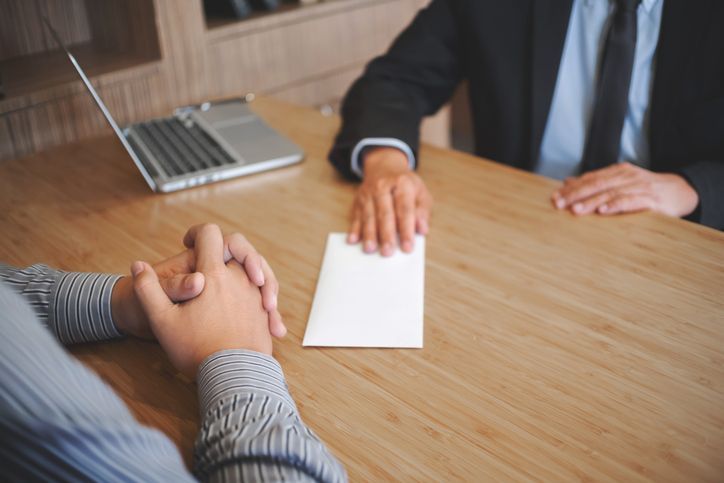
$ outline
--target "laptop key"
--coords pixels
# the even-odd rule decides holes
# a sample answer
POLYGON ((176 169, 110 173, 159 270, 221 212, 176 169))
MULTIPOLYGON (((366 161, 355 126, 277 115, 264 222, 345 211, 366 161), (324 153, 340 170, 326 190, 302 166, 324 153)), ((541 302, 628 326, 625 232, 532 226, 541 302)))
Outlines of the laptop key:
POLYGON ((172 158, 183 174, 196 171, 192 163, 189 161, 187 152, 182 146, 182 141, 171 131, 163 120, 155 120, 150 122, 150 126, 152 131, 156 137, 164 151, 172 158))
POLYGON ((217 142, 204 131, 195 124, 190 127, 186 128, 189 133, 204 151, 208 154, 209 158, 214 164, 216 166, 220 166, 238 162, 225 151, 221 149, 217 142))
POLYGON ((219 165, 204 149, 193 136, 190 131, 190 129, 185 126, 178 120, 174 119, 169 122, 168 126, 172 129, 174 133, 191 152, 190 160, 197 170, 212 168, 219 165))
POLYGON ((166 152, 162 147, 147 124, 148 123, 142 123, 135 125, 135 127, 141 139, 151 152, 151 153, 164 170, 168 176, 175 176, 181 174, 183 174, 176 162, 172 158, 168 156, 166 152))

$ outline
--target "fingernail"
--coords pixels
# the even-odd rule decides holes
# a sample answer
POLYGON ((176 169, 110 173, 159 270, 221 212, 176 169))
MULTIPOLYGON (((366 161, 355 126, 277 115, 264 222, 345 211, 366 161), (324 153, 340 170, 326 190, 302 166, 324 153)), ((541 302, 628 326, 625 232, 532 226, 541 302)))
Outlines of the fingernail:
POLYGON ((143 272, 145 267, 143 263, 139 261, 134 261, 131 267, 131 271, 134 277, 138 276, 139 274, 143 272))
POLYGON ((348 236, 348 243, 353 244, 358 242, 359 240, 358 235, 354 233, 350 233, 348 236))
POLYGON ((427 221, 423 220, 421 220, 420 223, 420 230, 421 234, 427 234, 427 233, 429 229, 427 221))
POLYGON ((271 299, 272 309, 275 309, 277 306, 278 302, 278 298, 276 294, 273 294, 271 299))
POLYGON ((554 200, 556 208, 561 209, 565 207, 565 200, 562 198, 558 197, 554 200))
POLYGON ((607 212, 609 208, 607 204, 602 204, 598 209, 599 213, 603 213, 607 212))
POLYGON ((407 240, 402 243, 402 247, 403 251, 407 252, 411 252, 413 247, 413 243, 408 240, 407 240))
POLYGON ((263 286, 265 283, 265 277, 263 271, 260 269, 259 268, 258 274, 258 278, 260 282, 260 285, 258 286, 263 286))
POLYGON ((389 256, 392 254, 393 250, 393 248, 391 244, 389 243, 384 243, 382 247, 381 252, 383 256, 389 256))
POLYGON ((194 288, 194 278, 195 278, 193 274, 192 274, 185 278, 183 286, 187 289, 191 289, 194 288))
POLYGON ((374 242, 370 241, 366 241, 364 244, 364 250, 365 252, 370 253, 374 251, 375 247, 374 242))

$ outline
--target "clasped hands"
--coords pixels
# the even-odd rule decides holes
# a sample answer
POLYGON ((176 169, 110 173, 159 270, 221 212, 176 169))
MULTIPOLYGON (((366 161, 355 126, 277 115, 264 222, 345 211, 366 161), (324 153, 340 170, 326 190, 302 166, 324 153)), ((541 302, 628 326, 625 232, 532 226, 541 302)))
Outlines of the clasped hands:
MULTIPOLYGON (((369 150, 364 157, 364 179, 358 190, 353 204, 352 219, 348 235, 348 243, 361 243, 365 253, 373 253, 378 249, 383 256, 389 256, 394 252, 398 244, 403 252, 412 252, 415 232, 422 234, 428 233, 432 198, 421 178, 409 169, 407 158, 403 152, 395 148, 381 147, 369 150)), ((585 215, 589 214, 610 215, 648 210, 676 217, 688 216, 695 210, 699 202, 698 194, 683 177, 672 173, 656 173, 628 163, 620 163, 568 179, 550 196, 554 207, 561 210, 566 209, 575 215, 585 215)))
POLYGON ((183 241, 187 249, 175 256, 153 265, 140 261, 135 261, 131 267, 132 277, 123 277, 115 285, 111 302, 114 321, 121 332, 139 337, 157 339, 175 367, 190 378, 195 378, 199 364, 207 357, 216 352, 227 349, 247 349, 270 355, 272 351, 272 336, 283 337, 286 332, 277 304, 279 286, 273 272, 266 261, 243 236, 237 233, 224 237, 218 225, 195 225, 186 234, 183 241))

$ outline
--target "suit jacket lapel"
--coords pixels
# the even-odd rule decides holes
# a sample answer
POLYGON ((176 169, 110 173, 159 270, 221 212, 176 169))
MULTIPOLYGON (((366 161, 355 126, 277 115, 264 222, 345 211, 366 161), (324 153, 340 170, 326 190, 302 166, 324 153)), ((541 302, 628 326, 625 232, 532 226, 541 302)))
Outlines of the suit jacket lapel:
POLYGON ((697 55, 697 47, 710 24, 708 14, 713 0, 695 2, 671 0, 664 0, 660 31, 656 55, 653 90, 651 95, 649 140, 652 164, 663 155, 659 147, 665 139, 665 127, 673 113, 672 108, 679 97, 675 94, 680 91, 680 84, 687 69, 687 63, 697 55))
POLYGON ((529 168, 533 169, 539 155, 541 142, 553 95, 567 31, 573 0, 533 0, 532 36, 531 107, 531 127, 529 168))

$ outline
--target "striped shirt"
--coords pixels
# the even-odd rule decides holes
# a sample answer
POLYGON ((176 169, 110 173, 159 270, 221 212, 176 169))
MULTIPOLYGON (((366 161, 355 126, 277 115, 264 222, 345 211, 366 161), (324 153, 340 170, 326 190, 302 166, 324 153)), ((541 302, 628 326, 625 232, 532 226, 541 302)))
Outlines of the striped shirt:
POLYGON ((225 350, 211 355, 200 366, 197 378, 202 422, 195 445, 194 474, 188 473, 174 444, 157 430, 140 425, 120 399, 98 376, 66 353, 51 335, 64 344, 106 340, 123 337, 112 320, 110 300, 117 275, 63 272, 39 264, 21 270, 0 265, 0 342, 0 480, 194 481, 346 481, 346 472, 315 434, 302 422, 296 406, 289 393, 281 367, 273 357, 247 350, 225 350))

